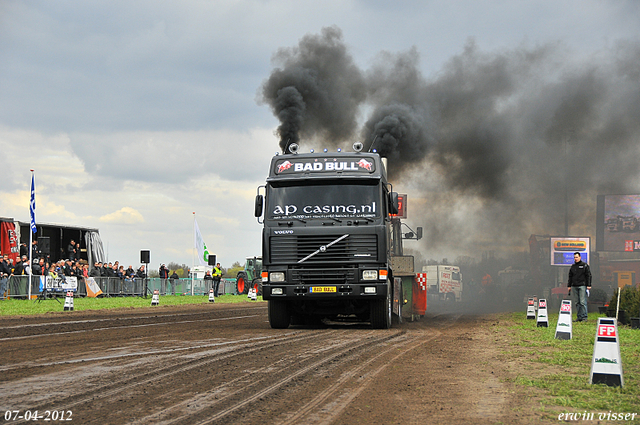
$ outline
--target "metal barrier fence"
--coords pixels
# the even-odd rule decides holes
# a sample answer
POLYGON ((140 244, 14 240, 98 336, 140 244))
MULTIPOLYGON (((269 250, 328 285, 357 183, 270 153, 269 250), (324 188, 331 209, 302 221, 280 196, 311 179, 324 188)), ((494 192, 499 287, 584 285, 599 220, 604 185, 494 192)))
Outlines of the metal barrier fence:
MULTIPOLYGON (((145 279, 138 278, 130 279, 123 279, 115 277, 95 277, 94 279, 102 291, 104 296, 143 296, 145 291, 145 279)), ((159 290, 160 295, 192 295, 192 278, 176 279, 146 278, 147 293, 152 294, 155 289, 159 290)), ((12 298, 28 298, 29 276, 11 276, 7 282, 7 297, 12 298)), ((203 279, 193 279, 193 295, 208 295, 211 288, 209 283, 203 279)), ((235 279, 222 279, 219 288, 219 295, 229 294, 237 295, 235 279)), ((31 291, 32 296, 40 295, 40 276, 32 276, 31 291)), ((78 278, 78 284, 76 296, 86 296, 87 294, 84 278, 78 278)), ((59 294, 63 295, 65 291, 60 291, 59 294)))

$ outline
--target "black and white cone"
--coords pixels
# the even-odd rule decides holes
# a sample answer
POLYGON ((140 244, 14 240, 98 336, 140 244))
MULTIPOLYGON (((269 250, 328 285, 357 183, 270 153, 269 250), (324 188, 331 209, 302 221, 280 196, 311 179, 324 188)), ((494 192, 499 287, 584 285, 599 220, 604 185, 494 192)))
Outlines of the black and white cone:
POLYGON ((526 319, 535 320, 536 318, 536 313, 535 309, 534 298, 530 298, 528 299, 527 308, 527 312, 526 319))
POLYGON ((593 384, 603 383, 609 386, 624 386, 617 322, 616 318, 598 318, 591 369, 590 383, 593 384))
POLYGON ((63 306, 64 311, 73 311, 74 309, 74 295, 72 291, 68 291, 67 290, 65 299, 64 308, 63 306))
POLYGON ((210 288, 208 301, 212 303, 214 303, 215 302, 214 291, 215 290, 211 289, 210 288))
POLYGON ((537 321, 537 327, 547 327, 549 326, 548 321, 547 308, 547 304, 546 299, 540 299, 538 304, 537 321))
POLYGON ((572 305, 571 300, 562 300, 555 335, 555 339, 568 340, 572 340, 572 305))
POLYGON ((157 289, 156 288, 153 292, 151 303, 151 306, 155 306, 159 305, 159 290, 157 289))

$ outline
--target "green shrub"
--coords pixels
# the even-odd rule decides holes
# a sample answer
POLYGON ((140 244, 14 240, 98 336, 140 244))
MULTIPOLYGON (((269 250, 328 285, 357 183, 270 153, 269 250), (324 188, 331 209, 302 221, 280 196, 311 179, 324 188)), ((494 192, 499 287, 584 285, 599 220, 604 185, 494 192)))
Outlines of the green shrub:
MULTIPOLYGON (((625 310, 627 317, 640 317, 640 291, 635 287, 627 285, 622 290, 620 294, 620 310, 625 310)), ((610 309, 615 309, 616 307, 618 295, 618 289, 616 289, 609 303, 610 309)))

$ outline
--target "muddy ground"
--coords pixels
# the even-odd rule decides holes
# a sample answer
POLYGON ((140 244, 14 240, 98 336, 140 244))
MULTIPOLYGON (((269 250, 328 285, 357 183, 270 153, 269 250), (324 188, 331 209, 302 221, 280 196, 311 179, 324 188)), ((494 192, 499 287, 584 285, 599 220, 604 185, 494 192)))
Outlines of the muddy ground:
MULTIPOLYGON (((268 325, 266 303, 209 304, 88 312, 65 312, 25 318, 0 318, 0 411, 19 411, 14 416, 36 411, 41 416, 71 418, 73 423, 97 424, 448 424, 541 423, 533 402, 510 382, 519 373, 513 361, 505 362, 500 353, 505 341, 491 329, 500 317, 493 315, 429 314, 419 321, 403 323, 390 330, 372 330, 365 324, 330 324, 321 328, 292 327, 286 330, 273 330, 268 325)), ((25 423, 13 418, 6 423, 25 423)))

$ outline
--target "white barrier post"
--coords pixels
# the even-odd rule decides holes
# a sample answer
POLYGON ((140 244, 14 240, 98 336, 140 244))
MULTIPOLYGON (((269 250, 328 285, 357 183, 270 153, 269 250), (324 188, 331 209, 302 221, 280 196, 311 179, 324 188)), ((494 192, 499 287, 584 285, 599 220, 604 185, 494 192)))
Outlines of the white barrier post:
POLYGON ((212 303, 215 302, 214 291, 215 290, 211 289, 210 288, 208 301, 212 303))
POLYGON ((568 340, 572 339, 572 305, 571 300, 562 300, 562 302, 559 313, 557 326, 556 328, 555 339, 568 340))
POLYGON ((622 365, 618 335, 617 320, 612 318, 598 318, 591 368, 590 381, 591 384, 603 383, 609 386, 623 386, 623 378, 622 365))
POLYGON ((528 299, 527 308, 527 313, 526 318, 529 319, 535 320, 536 316, 534 302, 534 298, 530 298, 528 299))
POLYGON ((63 309, 63 311, 73 311, 74 309, 74 295, 72 291, 67 291, 66 294, 65 301, 63 309))
POLYGON ((151 306, 155 306, 159 305, 159 290, 157 289, 156 288, 153 292, 151 303, 151 306))
POLYGON ((537 323, 537 327, 548 327, 548 319, 547 310, 546 299, 540 299, 538 304, 537 323))

